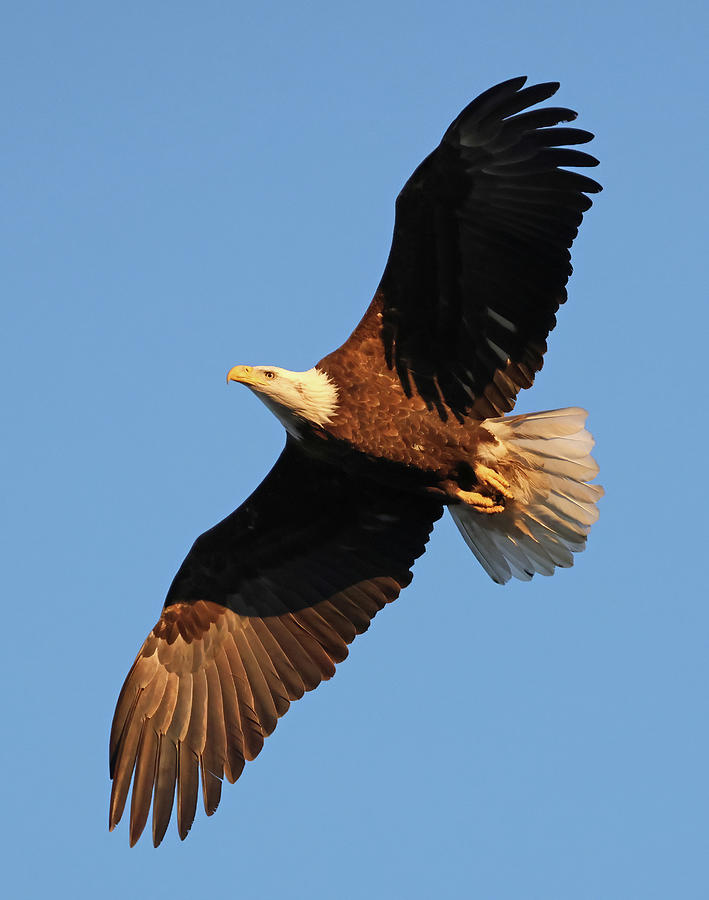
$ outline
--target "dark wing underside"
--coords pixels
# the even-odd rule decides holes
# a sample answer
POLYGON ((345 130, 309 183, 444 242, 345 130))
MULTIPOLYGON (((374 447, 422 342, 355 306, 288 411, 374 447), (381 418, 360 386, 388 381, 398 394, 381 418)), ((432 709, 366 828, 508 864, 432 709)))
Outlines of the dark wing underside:
POLYGON ((542 367, 547 336, 555 324, 555 313, 566 298, 565 286, 572 271, 569 250, 590 200, 586 195, 602 189, 594 180, 565 168, 597 165, 596 158, 568 146, 591 141, 590 132, 556 125, 576 119, 576 113, 566 108, 527 109, 552 96, 560 86, 555 82, 523 88, 526 78, 516 78, 489 89, 464 109, 447 130, 439 147, 418 166, 397 199, 393 243, 382 280, 367 314, 346 344, 328 358, 355 352, 360 341, 371 332, 371 320, 381 312, 381 332, 387 364, 397 370, 406 392, 416 391, 433 404, 442 399, 458 414, 485 418, 511 410, 518 390, 531 386, 535 373, 542 367))
POLYGON ((197 540, 172 583, 161 617, 141 649, 120 693, 111 733, 110 768, 113 785, 110 810, 111 829, 121 820, 131 783, 130 843, 138 841, 153 805, 153 842, 157 846, 165 835, 175 800, 179 837, 185 838, 196 813, 200 776, 205 810, 209 816, 219 803, 223 775, 232 782, 238 778, 246 760, 253 760, 291 702, 333 675, 354 636, 365 631, 376 613, 411 581, 411 564, 422 554, 433 524, 443 511, 438 503, 349 477, 329 466, 306 460, 290 442, 267 478, 240 508, 197 540))

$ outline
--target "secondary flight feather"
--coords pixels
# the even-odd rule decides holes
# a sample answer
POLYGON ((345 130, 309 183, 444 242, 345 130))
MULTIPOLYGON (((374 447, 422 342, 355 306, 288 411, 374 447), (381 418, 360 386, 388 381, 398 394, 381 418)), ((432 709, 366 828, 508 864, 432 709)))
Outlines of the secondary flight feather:
POLYGON ((281 421, 287 432, 286 446, 269 475, 239 509, 197 539, 170 586, 161 616, 141 649, 120 693, 110 739, 110 829, 121 820, 131 790, 129 837, 132 846, 144 831, 151 809, 154 846, 162 841, 174 809, 181 839, 194 821, 200 789, 208 816, 218 807, 223 777, 234 783, 293 701, 332 676, 356 635, 365 631, 376 613, 410 583, 412 563, 423 553, 434 523, 447 508, 482 567, 498 584, 573 565, 573 554, 584 549, 603 489, 590 483, 597 473, 585 411, 575 408, 508 417, 520 389, 532 386, 571 273, 569 250, 598 183, 573 169, 598 165, 596 159, 574 147, 592 140, 591 133, 566 125, 577 113, 562 107, 533 108, 557 92, 557 82, 528 87, 517 77, 487 90, 467 106, 447 129, 439 146, 417 168, 398 196, 392 247, 381 282, 365 315, 348 340, 307 372, 292 372, 276 366, 236 365, 226 379, 249 386, 281 421))

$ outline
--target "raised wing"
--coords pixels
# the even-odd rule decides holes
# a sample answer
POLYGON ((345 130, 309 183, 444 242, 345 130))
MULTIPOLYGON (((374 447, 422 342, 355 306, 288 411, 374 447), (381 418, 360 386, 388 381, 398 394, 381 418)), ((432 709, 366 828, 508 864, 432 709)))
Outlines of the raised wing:
POLYGON ((526 78, 515 78, 489 89, 466 107, 449 127, 437 149, 422 162, 398 196, 392 248, 377 294, 360 326, 330 360, 355 351, 363 339, 370 339, 377 320, 387 366, 396 368, 406 392, 417 391, 433 405, 443 400, 457 414, 487 418, 511 410, 518 390, 530 386, 543 363, 547 336, 556 323, 555 313, 566 298, 566 284, 571 273, 569 249, 591 201, 587 195, 602 190, 594 180, 565 168, 597 165, 596 158, 567 146, 589 142, 592 133, 556 125, 576 119, 576 112, 562 107, 524 111, 557 92, 558 82, 523 88, 526 78))
POLYGON ((172 583, 161 617, 143 645, 120 693, 110 737, 110 770, 113 781, 109 823, 112 830, 122 817, 131 783, 130 840, 132 846, 141 835, 153 804, 153 841, 156 847, 164 837, 176 796, 178 834, 185 839, 196 813, 200 774, 205 810, 211 816, 220 801, 222 776, 234 783, 248 760, 253 760, 291 702, 333 675, 354 636, 366 630, 375 614, 410 582, 412 562, 423 553, 433 523, 443 512, 439 503, 346 476, 334 468, 306 459, 290 442, 269 475, 249 499, 230 516, 198 538, 172 583))

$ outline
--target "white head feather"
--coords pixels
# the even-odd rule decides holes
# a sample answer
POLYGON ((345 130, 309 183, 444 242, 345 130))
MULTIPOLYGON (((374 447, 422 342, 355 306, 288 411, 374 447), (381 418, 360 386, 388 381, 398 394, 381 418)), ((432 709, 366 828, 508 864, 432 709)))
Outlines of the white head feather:
POLYGON ((303 420, 322 426, 330 423, 338 405, 338 393, 336 387, 327 374, 315 367, 303 372, 295 372, 274 366, 236 366, 228 373, 227 380, 237 381, 249 387, 276 416, 290 433, 297 436, 303 420))

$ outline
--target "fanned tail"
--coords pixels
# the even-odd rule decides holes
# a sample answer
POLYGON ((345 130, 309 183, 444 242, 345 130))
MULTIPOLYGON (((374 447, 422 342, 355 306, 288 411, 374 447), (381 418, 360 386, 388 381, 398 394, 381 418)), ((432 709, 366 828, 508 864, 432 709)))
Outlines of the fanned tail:
POLYGON ((573 566, 573 553, 584 551, 590 527, 598 517, 597 502, 604 493, 602 486, 587 484, 598 474, 598 466, 590 454, 595 441, 585 427, 586 411, 578 407, 485 420, 485 427, 497 440, 493 443, 481 445, 477 460, 501 474, 509 481, 514 499, 507 501, 504 512, 486 515, 462 504, 448 507, 467 543, 488 574, 496 583, 506 583, 512 576, 529 581, 535 573, 551 575, 556 567, 573 566))

